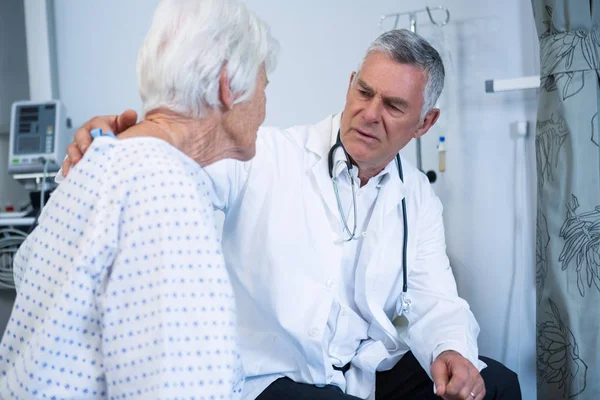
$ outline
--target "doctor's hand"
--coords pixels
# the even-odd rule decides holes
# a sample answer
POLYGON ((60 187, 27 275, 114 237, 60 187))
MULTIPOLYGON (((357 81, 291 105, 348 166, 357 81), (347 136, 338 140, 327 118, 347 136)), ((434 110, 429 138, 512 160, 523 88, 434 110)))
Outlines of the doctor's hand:
POLYGON ((74 137, 74 141, 67 147, 67 158, 63 161, 62 168, 63 175, 66 177, 71 167, 78 163, 81 159, 83 155, 92 143, 91 130, 100 128, 104 132, 110 132, 118 134, 136 124, 137 118, 137 113, 130 109, 117 116, 115 115, 110 116, 94 117, 77 130, 74 137))
POLYGON ((431 367, 431 373, 436 389, 436 395, 446 400, 482 400, 486 393, 484 381, 476 367, 471 362, 455 351, 450 350, 443 352, 436 358, 431 367))

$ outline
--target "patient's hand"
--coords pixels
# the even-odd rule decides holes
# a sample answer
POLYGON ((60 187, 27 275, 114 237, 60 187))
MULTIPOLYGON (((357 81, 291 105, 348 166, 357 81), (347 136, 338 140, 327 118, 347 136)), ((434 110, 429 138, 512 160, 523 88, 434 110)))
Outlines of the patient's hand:
POLYGON ((91 130, 100 128, 104 132, 112 132, 117 135, 136 124, 137 118, 137 113, 133 110, 127 110, 120 115, 105 116, 92 118, 76 131, 73 142, 67 147, 67 156, 62 165, 62 174, 66 177, 71 167, 78 163, 92 142, 91 130))

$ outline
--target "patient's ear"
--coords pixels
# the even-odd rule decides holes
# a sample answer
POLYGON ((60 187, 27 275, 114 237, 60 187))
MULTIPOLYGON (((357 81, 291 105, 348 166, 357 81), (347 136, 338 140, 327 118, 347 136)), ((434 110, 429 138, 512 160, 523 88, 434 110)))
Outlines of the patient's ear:
POLYGON ((230 81, 228 76, 227 65, 225 64, 222 68, 220 73, 219 80, 219 99, 223 108, 226 110, 230 110, 233 106, 234 102, 234 96, 231 90, 230 85, 230 81))

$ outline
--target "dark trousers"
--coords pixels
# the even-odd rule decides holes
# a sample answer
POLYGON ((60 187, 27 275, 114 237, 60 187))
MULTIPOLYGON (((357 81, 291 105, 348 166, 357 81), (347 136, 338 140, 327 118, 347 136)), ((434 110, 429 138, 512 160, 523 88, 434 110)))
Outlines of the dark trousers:
MULTIPOLYGON (((410 351, 399 361, 392 370, 376 373, 376 400, 440 400, 433 393, 433 383, 410 351)), ((313 385, 297 383, 287 378, 281 378, 274 382, 258 396, 256 400, 349 400, 358 398, 343 393, 338 387, 330 385, 323 387, 317 387, 313 385)), ((480 372, 486 384, 486 395, 485 400, 521 400, 521 394, 519 382, 516 374, 498 362, 485 357, 480 358, 489 366, 480 372)))

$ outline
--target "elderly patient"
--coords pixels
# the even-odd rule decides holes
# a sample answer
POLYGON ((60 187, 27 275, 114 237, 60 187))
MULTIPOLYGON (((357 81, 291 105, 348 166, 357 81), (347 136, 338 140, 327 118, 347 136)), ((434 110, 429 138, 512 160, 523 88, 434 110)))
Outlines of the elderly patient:
POLYGON ((94 141, 86 155, 55 193, 42 214, 39 225, 19 250, 14 264, 19 293, 0 347, 0 399, 65 398, 216 398, 229 398, 239 391, 241 376, 237 346, 233 292, 224 265, 219 237, 213 218, 211 184, 202 167, 228 157, 247 161, 255 155, 256 132, 264 119, 266 72, 273 63, 276 45, 265 24, 235 0, 161 1, 138 57, 138 84, 146 115, 143 121, 126 132, 119 141, 106 136, 94 141))

